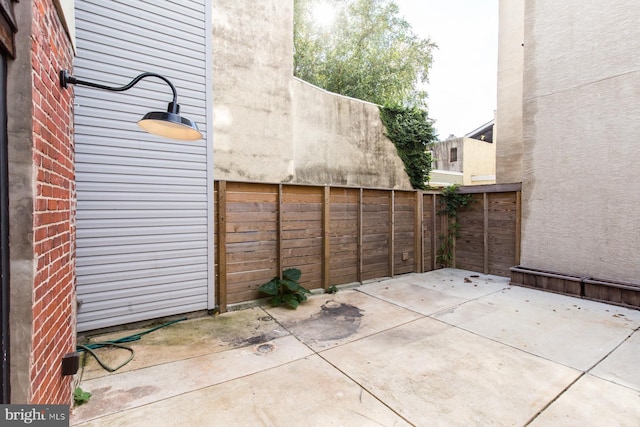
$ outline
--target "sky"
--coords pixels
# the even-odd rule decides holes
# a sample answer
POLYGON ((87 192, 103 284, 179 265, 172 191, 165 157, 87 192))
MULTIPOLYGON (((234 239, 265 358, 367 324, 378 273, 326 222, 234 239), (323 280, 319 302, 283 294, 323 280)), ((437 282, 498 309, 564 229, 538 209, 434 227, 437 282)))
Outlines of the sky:
POLYGON ((415 34, 421 37, 427 37, 437 44, 427 86, 429 117, 435 120, 435 124, 440 140, 444 140, 451 134, 463 136, 493 119, 496 106, 498 22, 498 0, 395 0, 400 9, 400 13, 411 25, 415 34))

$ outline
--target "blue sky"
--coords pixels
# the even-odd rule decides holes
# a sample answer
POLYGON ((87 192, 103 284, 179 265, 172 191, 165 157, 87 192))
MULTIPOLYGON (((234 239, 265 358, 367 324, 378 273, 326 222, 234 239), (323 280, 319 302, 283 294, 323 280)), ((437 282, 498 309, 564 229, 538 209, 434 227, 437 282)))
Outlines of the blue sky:
POLYGON ((498 22, 498 0, 395 0, 400 9, 400 13, 412 26, 415 33, 422 37, 428 37, 440 47, 434 51, 434 58, 427 87, 429 111, 429 116, 437 121, 435 126, 441 139, 445 139, 451 134, 462 136, 494 118, 494 111, 496 107, 497 57, 498 22))

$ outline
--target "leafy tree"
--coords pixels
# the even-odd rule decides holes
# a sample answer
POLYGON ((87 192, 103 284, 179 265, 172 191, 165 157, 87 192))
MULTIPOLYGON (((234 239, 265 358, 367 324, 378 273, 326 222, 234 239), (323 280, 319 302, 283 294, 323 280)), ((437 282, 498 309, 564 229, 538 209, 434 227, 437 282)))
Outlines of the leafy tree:
POLYGON ((294 75, 329 91, 382 105, 402 105, 426 108, 426 93, 418 88, 419 84, 427 81, 429 68, 432 61, 432 50, 437 46, 428 39, 422 39, 413 33, 410 24, 398 15, 399 9, 394 0, 294 0, 294 75), (328 2, 335 10, 335 19, 331 27, 324 27, 314 19, 314 9, 322 2, 328 2))
POLYGON ((404 164, 412 186, 417 189, 426 189, 429 180, 429 176, 432 166, 432 160, 431 153, 427 150, 437 138, 430 119, 428 119, 426 111, 416 107, 387 106, 380 109, 382 120, 386 128, 386 135, 396 146, 398 153, 404 164))

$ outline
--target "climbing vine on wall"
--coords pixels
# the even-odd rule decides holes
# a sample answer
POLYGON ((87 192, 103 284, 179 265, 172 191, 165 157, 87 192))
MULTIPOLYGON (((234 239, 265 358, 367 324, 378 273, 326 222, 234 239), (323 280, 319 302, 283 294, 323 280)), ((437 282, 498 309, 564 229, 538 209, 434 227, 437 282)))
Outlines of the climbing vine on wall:
POLYGON ((432 159, 431 154, 428 150, 436 140, 437 136, 433 127, 433 122, 428 117, 426 111, 415 107, 391 106, 380 107, 381 119, 386 128, 386 135, 395 145, 399 155, 403 162, 413 188, 425 190, 428 186, 429 176, 432 166, 432 159))
POLYGON ((442 242, 437 252, 437 262, 440 267, 451 267, 454 256, 454 245, 455 239, 459 237, 459 232, 460 226, 458 222, 458 213, 473 201, 472 194, 462 194, 458 192, 459 185, 455 184, 443 189, 441 194, 440 203, 440 209, 437 215, 446 215, 447 219, 446 233, 439 236, 442 242))

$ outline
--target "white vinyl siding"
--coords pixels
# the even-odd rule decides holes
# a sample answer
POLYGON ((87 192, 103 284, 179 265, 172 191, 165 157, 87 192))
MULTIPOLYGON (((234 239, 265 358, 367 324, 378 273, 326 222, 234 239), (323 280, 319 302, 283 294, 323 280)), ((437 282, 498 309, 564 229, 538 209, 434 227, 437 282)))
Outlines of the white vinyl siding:
POLYGON ((170 87, 160 79, 147 77, 127 92, 112 92, 75 85, 75 116, 77 204, 77 295, 81 304, 78 310, 78 332, 183 313, 213 308, 212 245, 212 160, 206 130, 209 80, 207 42, 208 0, 159 1, 125 0, 77 0, 75 4, 77 49, 73 73, 77 78, 112 86, 123 86, 143 72, 154 72, 167 78, 176 86, 181 114, 195 121, 205 136, 202 140, 193 142, 172 141, 148 134, 138 128, 136 122, 148 111, 165 111, 172 98, 170 87))

